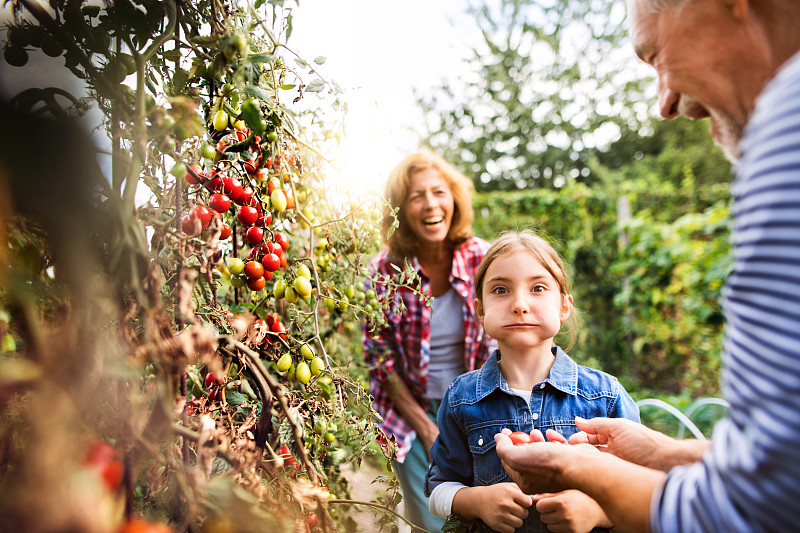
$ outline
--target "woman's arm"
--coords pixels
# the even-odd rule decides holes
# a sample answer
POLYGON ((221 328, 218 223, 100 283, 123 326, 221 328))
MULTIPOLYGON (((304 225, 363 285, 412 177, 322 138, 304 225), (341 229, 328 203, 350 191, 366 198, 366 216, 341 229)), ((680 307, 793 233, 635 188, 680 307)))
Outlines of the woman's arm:
POLYGON ((386 380, 382 382, 382 387, 391 400, 395 408, 406 421, 412 426, 425 447, 426 454, 430 457, 430 449, 439 433, 438 425, 429 418, 426 411, 412 395, 409 389, 397 374, 388 374, 386 380))

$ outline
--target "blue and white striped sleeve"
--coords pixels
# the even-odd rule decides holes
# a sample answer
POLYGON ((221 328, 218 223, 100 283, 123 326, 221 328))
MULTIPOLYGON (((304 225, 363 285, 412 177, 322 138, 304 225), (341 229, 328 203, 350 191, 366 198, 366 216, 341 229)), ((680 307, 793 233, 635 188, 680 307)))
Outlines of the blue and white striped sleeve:
POLYGON ((800 54, 777 75, 759 99, 742 144, 742 157, 734 187, 734 269, 725 289, 724 306, 727 321, 724 362, 724 393, 730 403, 729 416, 715 427, 712 446, 700 462, 671 470, 664 486, 651 503, 651 531, 666 533, 705 532, 720 533, 786 531, 796 528, 800 506, 800 461, 796 455, 800 442, 800 244, 800 54))

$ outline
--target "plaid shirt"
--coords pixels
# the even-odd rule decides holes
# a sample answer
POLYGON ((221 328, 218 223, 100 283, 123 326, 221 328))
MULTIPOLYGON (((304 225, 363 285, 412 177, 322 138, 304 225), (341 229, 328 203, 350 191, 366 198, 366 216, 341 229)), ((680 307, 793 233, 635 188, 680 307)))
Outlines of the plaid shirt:
MULTIPOLYGON (((402 463, 416 436, 412 427, 395 409, 392 401, 382 386, 391 374, 397 374, 424 409, 428 404, 427 390, 430 344, 431 306, 422 304, 417 294, 404 287, 396 290, 391 308, 386 315, 388 325, 378 330, 371 337, 366 329, 366 324, 362 325, 364 357, 370 372, 370 391, 374 398, 374 406, 384 419, 382 427, 387 436, 394 436, 399 446, 397 460, 402 463), (405 312, 398 307, 401 302, 405 307, 405 312)), ((479 264, 489 246, 488 242, 473 236, 454 250, 450 280, 451 286, 462 299, 465 339, 464 362, 467 371, 480 368, 496 347, 496 341, 485 336, 475 313, 473 280, 479 264)), ((388 256, 388 250, 383 250, 369 264, 370 275, 374 278, 395 277, 399 275, 388 256)), ((409 265, 417 271, 421 278, 421 293, 430 295, 430 281, 416 257, 409 259, 409 265)), ((381 299, 386 295, 385 284, 374 285, 367 279, 367 286, 373 288, 381 299)))

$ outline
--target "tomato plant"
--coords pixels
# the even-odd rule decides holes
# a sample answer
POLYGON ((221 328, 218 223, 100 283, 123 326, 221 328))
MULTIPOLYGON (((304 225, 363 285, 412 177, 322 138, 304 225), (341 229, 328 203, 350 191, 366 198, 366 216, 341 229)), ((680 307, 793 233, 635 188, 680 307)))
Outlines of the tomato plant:
MULTIPOLYGON (((155 1, 100 3, 52 1, 49 12, 28 1, 12 1, 10 63, 23 65, 28 49, 59 56, 102 113, 111 148, 111 164, 90 182, 84 175, 51 190, 85 191, 84 204, 66 199, 45 205, 83 206, 90 223, 69 233, 86 240, 80 269, 59 255, 72 252, 53 238, 81 216, 59 218, 43 231, 21 216, 9 233, 17 240, 3 243, 0 277, 18 284, 0 299, 0 333, 20 347, 18 360, 31 364, 13 375, 43 409, 17 409, 59 436, 59 446, 81 458, 72 442, 86 442, 84 432, 101 435, 115 455, 97 461, 104 491, 76 490, 97 513, 95 530, 77 522, 55 528, 61 530, 135 531, 148 525, 136 518, 137 513, 156 523, 166 517, 180 530, 287 531, 314 515, 313 529, 347 531, 354 525, 346 512, 334 513, 327 494, 335 491, 346 502, 351 492, 342 467, 376 456, 390 462, 395 445, 383 438, 364 383, 366 373, 358 351, 359 321, 379 325, 392 296, 369 303, 348 288, 363 285, 367 260, 379 245, 380 203, 373 199, 356 199, 336 183, 319 145, 340 122, 308 121, 300 101, 329 109, 340 108, 338 86, 319 77, 318 67, 298 57, 284 44, 290 30, 291 2, 257 0, 253 2, 155 1), (32 297, 42 309, 27 309, 32 297), (71 349, 70 357, 53 357, 71 349)), ((2 457, 32 457, 22 466, 3 464, 4 472, 29 472, 50 456, 19 435, 42 435, 42 431, 25 432, 2 421, 4 443, 27 445, 2 457)), ((70 112, 84 113, 85 102, 43 89, 16 101, 29 105, 30 119, 59 105, 54 94, 76 105, 70 112)), ((13 502, 30 501, 3 491, 0 503, 4 514, 22 513, 33 524, 37 513, 13 502)), ((33 479, 86 474, 86 465, 65 459, 63 473, 41 468, 33 479)), ((56 499, 65 483, 42 483, 36 497, 56 499)), ((396 494, 374 504, 389 511, 397 502, 396 494)), ((416 282, 410 271, 401 283, 416 282)), ((46 145, 54 153, 62 141, 46 145)), ((394 287, 398 281, 374 280, 394 287)))

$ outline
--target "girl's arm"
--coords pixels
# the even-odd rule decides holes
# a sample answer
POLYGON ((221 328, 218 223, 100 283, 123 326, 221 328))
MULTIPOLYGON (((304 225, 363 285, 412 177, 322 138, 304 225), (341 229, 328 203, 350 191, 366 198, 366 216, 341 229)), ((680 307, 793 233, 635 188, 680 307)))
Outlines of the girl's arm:
POLYGON ((461 489, 454 496, 452 506, 452 512, 468 519, 474 519, 479 518, 494 530, 503 533, 512 533, 523 524, 523 520, 530 514, 528 510, 533 502, 532 497, 522 492, 516 484, 511 482, 506 482, 488 486, 466 487, 461 489))

